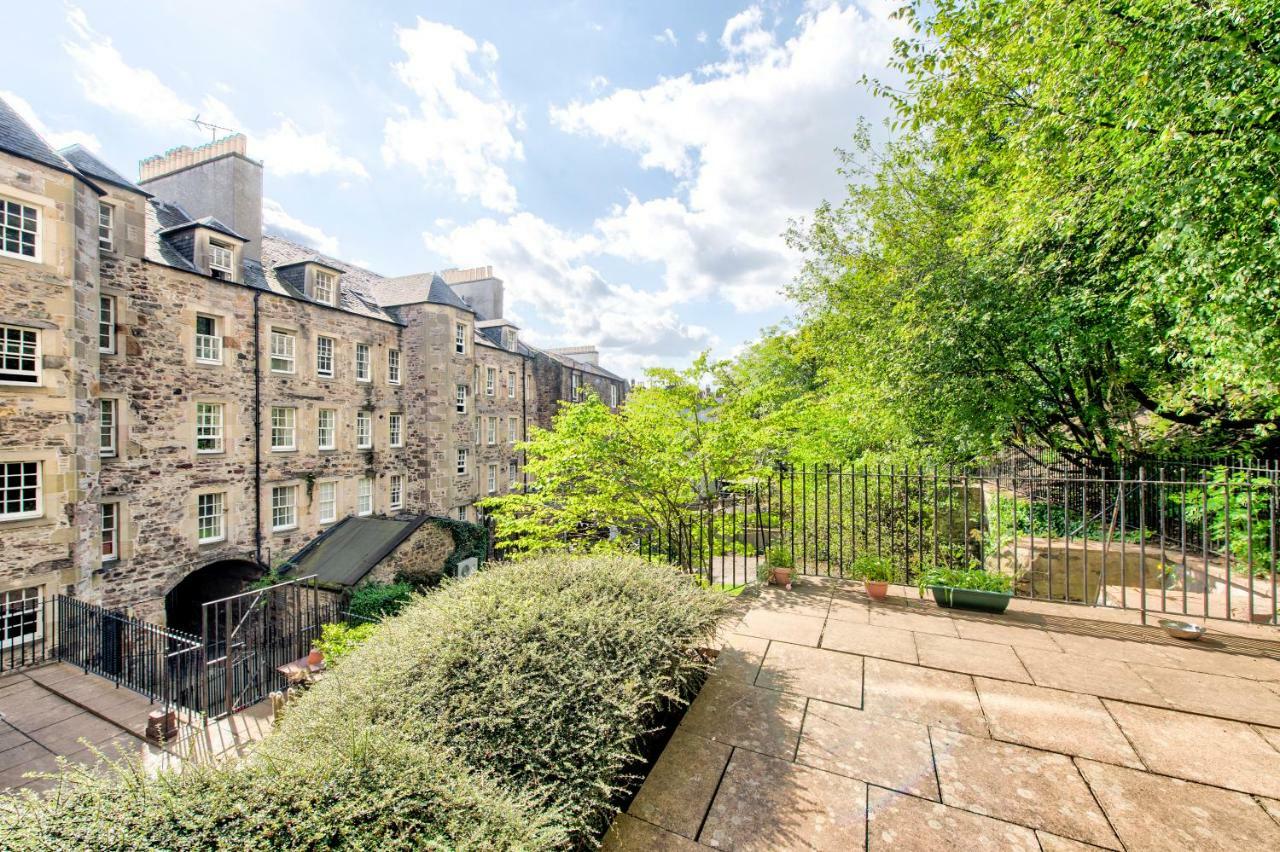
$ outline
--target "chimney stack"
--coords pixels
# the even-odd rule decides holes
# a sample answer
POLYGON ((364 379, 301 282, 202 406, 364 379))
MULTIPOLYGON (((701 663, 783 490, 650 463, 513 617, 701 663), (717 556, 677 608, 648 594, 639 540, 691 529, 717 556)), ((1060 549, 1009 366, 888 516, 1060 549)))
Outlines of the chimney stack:
POLYGON ((575 360, 595 366, 599 366, 599 353, 597 348, 592 345, 585 345, 581 346, 577 346, 549 349, 546 351, 567 356, 575 360))
POLYGON ((249 240, 242 251, 245 258, 261 260, 263 165, 247 156, 247 138, 242 134, 236 134, 196 147, 180 146, 139 162, 139 185, 160 199, 180 205, 194 220, 211 215, 249 240))
POLYGON ((502 280, 493 276, 493 267, 489 265, 462 269, 446 269, 439 273, 443 281, 483 320, 495 320, 503 317, 504 303, 504 289, 502 280))

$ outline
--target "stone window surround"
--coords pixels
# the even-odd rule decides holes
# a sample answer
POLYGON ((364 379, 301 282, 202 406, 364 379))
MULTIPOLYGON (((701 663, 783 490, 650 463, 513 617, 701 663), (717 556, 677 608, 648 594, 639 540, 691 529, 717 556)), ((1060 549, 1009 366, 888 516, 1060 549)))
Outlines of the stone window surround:
POLYGON ((193 400, 195 416, 193 426, 195 437, 193 444, 196 454, 200 456, 208 456, 224 454, 228 443, 228 427, 229 419, 227 415, 228 407, 227 403, 220 399, 210 399, 198 398, 193 400), (200 428, 202 416, 199 411, 201 406, 214 406, 213 413, 217 415, 217 423, 207 418, 203 425, 213 428, 207 434, 202 436, 200 428), (201 437, 210 437, 215 438, 217 442, 215 448, 209 449, 201 449, 200 444, 201 437))
MULTIPOLYGON (((10 251, 5 248, 4 232, 0 230, 0 256, 37 264, 43 264, 46 211, 56 208, 57 203, 52 199, 5 185, 3 194, 0 194, 0 218, 3 218, 5 203, 33 209, 35 213, 34 256, 30 256, 17 252, 10 251)), ((32 233, 24 229, 23 232, 32 233)))
POLYGON ((63 513, 67 496, 63 488, 63 474, 59 473, 61 460, 56 450, 7 450, 0 453, 0 472, 3 465, 18 463, 36 463, 37 486, 36 497, 37 506, 35 510, 8 516, 0 515, 0 529, 8 530, 57 524, 60 518, 65 518, 63 513))
POLYGON ((499 418, 495 416, 488 416, 486 426, 486 444, 489 446, 495 446, 498 442, 498 428, 499 418))
POLYGON ((99 397, 99 416, 98 421, 99 443, 99 458, 114 458, 118 455, 121 442, 120 401, 116 396, 104 395, 99 397))
POLYGON ((460 355, 467 355, 467 325, 464 323, 455 323, 454 353, 460 355))
POLYGON ((388 384, 395 385, 401 384, 401 377, 402 361, 400 348, 389 348, 387 352, 387 377, 388 384))
POLYGON ((457 476, 467 476, 469 469, 469 448, 458 448, 456 454, 456 466, 455 468, 457 476))
POLYGON ((316 352, 315 367, 317 376, 324 379, 333 379, 336 375, 337 351, 337 339, 329 335, 316 335, 316 352), (327 354, 328 371, 322 370, 322 357, 327 354), (324 354, 321 341, 328 341, 328 352, 324 354))
POLYGON ((0 649, 40 640, 43 636, 45 588, 43 583, 6 590, 0 593, 0 649), (25 620, 24 613, 35 613, 33 630, 28 632, 21 627, 25 620), (3 638, 16 631, 17 635, 13 639, 3 638))
POLYGON ((106 292, 100 292, 99 297, 98 322, 98 350, 100 354, 115 355, 118 349, 118 336, 117 331, 119 298, 114 294, 106 292), (107 341, 105 347, 103 344, 104 336, 107 341))
POLYGON ((388 442, 390 447, 395 448, 400 448, 404 446, 404 418, 402 412, 392 412, 388 414, 388 442))
MULTIPOLYGON (((25 336, 29 333, 33 335, 34 350, 30 358, 23 355, 21 360, 31 360, 33 364, 33 371, 19 370, 12 371, 17 375, 31 375, 34 381, 26 381, 0 378, 0 385, 23 387, 43 387, 44 328, 34 325, 26 325, 10 322, 0 324, 0 353, 7 352, 9 342, 25 336), (12 336, 5 333, 11 331, 17 331, 20 335, 12 336)), ((26 343, 18 343, 19 347, 23 347, 26 343)))
POLYGON ((195 520, 195 532, 198 545, 206 545, 219 543, 226 540, 229 521, 230 503, 225 486, 219 486, 199 490, 194 493, 193 516, 195 520), (218 535, 202 538, 200 525, 201 517, 201 498, 216 496, 221 497, 220 501, 209 501, 205 505, 217 508, 219 521, 218 526, 218 535))
POLYGON ((294 452, 298 451, 297 432, 297 408, 293 406, 285 406, 271 405, 268 418, 269 445, 272 452, 294 452), (287 429, 289 444, 277 443, 277 428, 283 438, 287 429), (277 424, 277 412, 281 413, 277 424))
POLYGON ((485 380, 485 396, 492 397, 496 396, 497 374, 497 369, 494 367, 486 367, 485 380))
POLYGON ((326 478, 316 480, 314 501, 316 506, 316 522, 322 525, 331 524, 337 521, 339 513, 340 487, 338 478, 326 478), (330 501, 325 500, 322 494, 322 489, 332 488, 331 514, 326 517, 325 512, 325 504, 330 501))
POLYGON ((356 411, 355 422, 356 448, 360 450, 373 449, 373 441, 372 412, 361 409, 356 411))
POLYGON ((116 500, 104 500, 99 503, 100 511, 101 562, 106 563, 118 561, 120 557, 120 548, 122 536, 121 502, 116 500))
POLYGON ((371 344, 357 341, 354 346, 354 359, 355 381, 363 383, 368 383, 373 381, 372 348, 371 344))
POLYGON ((513 371, 507 371, 507 399, 516 399, 516 373, 513 371))
POLYGON ((467 404, 469 396, 469 386, 462 383, 457 383, 455 391, 455 411, 459 414, 467 414, 467 404))
POLYGON ((47 459, 35 457, 31 458, 13 458, 5 457, 0 459, 0 521, 4 522, 40 520, 45 518, 45 513, 47 502, 45 492, 49 485, 45 472, 47 459), (6 513, 8 497, 11 490, 18 490, 20 498, 26 487, 20 478, 31 474, 27 464, 34 464, 35 481, 34 485, 35 509, 6 513))
POLYGON ((399 510, 404 508, 404 494, 405 478, 403 473, 394 473, 389 475, 388 484, 388 510, 399 510))
POLYGON ((224 339, 227 332, 227 319, 224 315, 214 311, 197 308, 192 323, 194 361, 199 365, 220 366, 224 364, 224 339), (204 335, 199 332, 199 321, 202 317, 211 320, 214 334, 204 335), (214 350, 218 353, 216 359, 207 355, 214 350))
POLYGON ((337 450, 338 414, 338 408, 321 407, 316 410, 316 427, 317 451, 328 452, 337 450), (325 412, 331 416, 327 425, 322 422, 322 416, 325 412), (327 432, 329 441, 325 441, 325 433, 327 432))
POLYGON ((114 242, 115 230, 115 204, 106 199, 99 199, 98 205, 99 211, 97 228, 99 247, 100 251, 115 252, 114 242))
POLYGON ((295 480, 271 483, 267 491, 268 515, 272 533, 296 530, 299 526, 299 505, 298 496, 301 484, 295 480), (281 514, 287 521, 282 524, 277 524, 277 509, 291 509, 291 521, 288 515, 281 514))
POLYGON ((356 514, 361 517, 372 515, 374 511, 374 478, 367 475, 357 478, 357 491, 356 514))
POLYGON ((271 373, 282 375, 291 375, 296 373, 297 365, 299 333, 295 327, 279 326, 273 324, 267 328, 268 344, 268 367, 271 373), (283 362, 287 361, 287 369, 279 369, 274 365, 277 358, 283 362), (289 346, 284 346, 285 340, 289 340, 289 346), (277 342, 281 344, 277 354, 277 342))
POLYGON ((489 463, 487 473, 487 490, 489 494, 494 494, 497 492, 498 470, 498 465, 495 463, 489 463))

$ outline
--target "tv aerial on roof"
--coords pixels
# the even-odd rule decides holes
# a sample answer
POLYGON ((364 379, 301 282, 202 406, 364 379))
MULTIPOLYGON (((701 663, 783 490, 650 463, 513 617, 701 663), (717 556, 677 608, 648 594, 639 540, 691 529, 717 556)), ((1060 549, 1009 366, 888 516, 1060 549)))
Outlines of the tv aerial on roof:
POLYGON ((214 123, 200 120, 200 114, 197 113, 191 120, 196 127, 200 129, 208 129, 211 133, 211 142, 217 140, 219 131, 225 131, 229 135, 236 131, 232 128, 219 126, 214 123))

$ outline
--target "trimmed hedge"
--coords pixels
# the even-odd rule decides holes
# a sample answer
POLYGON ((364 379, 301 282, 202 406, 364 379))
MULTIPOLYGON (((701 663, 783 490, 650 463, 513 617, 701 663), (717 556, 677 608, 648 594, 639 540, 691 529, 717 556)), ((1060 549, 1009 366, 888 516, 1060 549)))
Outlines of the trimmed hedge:
POLYGON ((576 558, 560 555, 503 565, 416 599, 349 654, 287 711, 279 728, 246 764, 144 778, 130 772, 69 784, 56 801, 0 801, 0 837, 17 848, 84 846, 115 849, 154 848, 569 848, 594 841, 607 825, 622 794, 639 780, 628 775, 642 739, 661 712, 691 697, 705 669, 692 649, 708 641, 724 611, 726 598, 699 589, 687 575, 631 557, 576 558))

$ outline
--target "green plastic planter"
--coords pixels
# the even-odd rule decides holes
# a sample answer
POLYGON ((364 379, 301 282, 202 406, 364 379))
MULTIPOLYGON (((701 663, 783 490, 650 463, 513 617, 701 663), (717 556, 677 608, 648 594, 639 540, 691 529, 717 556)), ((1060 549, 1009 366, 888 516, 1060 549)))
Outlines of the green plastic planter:
POLYGON ((974 610, 999 614, 1005 612, 1012 597, 1012 593, 1005 593, 934 585, 929 587, 937 604, 942 607, 974 610))

